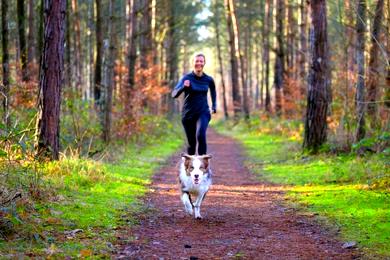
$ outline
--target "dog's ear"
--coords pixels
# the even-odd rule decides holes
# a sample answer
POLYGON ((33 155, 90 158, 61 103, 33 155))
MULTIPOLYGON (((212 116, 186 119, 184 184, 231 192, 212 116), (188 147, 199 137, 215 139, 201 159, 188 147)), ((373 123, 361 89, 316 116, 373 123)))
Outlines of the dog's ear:
POLYGON ((212 156, 211 154, 208 154, 200 156, 200 158, 209 160, 210 158, 211 160, 212 156))
POLYGON ((208 169, 209 165, 209 159, 213 158, 212 157, 212 155, 210 154, 206 154, 208 155, 203 155, 199 157, 203 160, 203 162, 205 169, 208 169))
POLYGON ((191 159, 192 158, 190 154, 189 156, 187 153, 181 153, 181 157, 185 158, 186 159, 191 159))
POLYGON ((181 155, 184 162, 184 166, 187 171, 189 167, 190 165, 190 161, 191 163, 192 158, 191 156, 185 153, 182 153, 181 155))

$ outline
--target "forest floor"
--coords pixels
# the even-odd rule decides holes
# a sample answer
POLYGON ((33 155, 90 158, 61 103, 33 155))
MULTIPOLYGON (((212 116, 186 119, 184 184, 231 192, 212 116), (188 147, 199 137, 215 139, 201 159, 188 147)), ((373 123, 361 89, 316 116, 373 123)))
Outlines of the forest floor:
POLYGON ((117 237, 119 241, 115 258, 122 259, 354 259, 361 258, 360 252, 354 248, 343 248, 343 242, 336 240, 334 232, 321 226, 310 216, 306 216, 289 207, 284 206, 284 187, 259 181, 243 165, 242 149, 233 139, 218 134, 210 128, 208 135, 209 151, 213 156, 211 164, 213 171, 213 184, 201 208, 203 220, 196 220, 185 213, 179 197, 179 191, 177 183, 177 175, 180 158, 179 154, 173 157, 166 166, 155 173, 149 194, 144 198, 147 209, 137 216, 140 220, 139 224, 128 228, 118 230, 117 237))

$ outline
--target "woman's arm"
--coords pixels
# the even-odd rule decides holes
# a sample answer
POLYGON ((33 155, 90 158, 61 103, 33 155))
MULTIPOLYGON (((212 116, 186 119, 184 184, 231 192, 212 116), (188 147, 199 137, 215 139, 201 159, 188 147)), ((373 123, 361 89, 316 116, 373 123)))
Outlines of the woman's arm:
POLYGON ((173 90, 171 95, 172 95, 173 98, 175 98, 179 97, 182 92, 183 92, 185 87, 184 84, 185 77, 183 77, 178 83, 173 90))
POLYGON ((215 83, 212 77, 209 85, 209 87, 211 96, 212 104, 212 113, 216 113, 216 92, 215 83))

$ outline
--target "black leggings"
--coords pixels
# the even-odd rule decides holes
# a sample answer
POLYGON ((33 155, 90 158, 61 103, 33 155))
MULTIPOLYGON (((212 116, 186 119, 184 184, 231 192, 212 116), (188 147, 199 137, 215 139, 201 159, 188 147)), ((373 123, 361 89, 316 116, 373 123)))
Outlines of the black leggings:
POLYGON ((196 150, 196 145, 198 141, 198 155, 203 155, 207 153, 206 132, 211 117, 210 113, 203 113, 197 117, 187 118, 183 118, 182 121, 183 126, 187 137, 188 143, 187 153, 190 155, 194 155, 196 150))

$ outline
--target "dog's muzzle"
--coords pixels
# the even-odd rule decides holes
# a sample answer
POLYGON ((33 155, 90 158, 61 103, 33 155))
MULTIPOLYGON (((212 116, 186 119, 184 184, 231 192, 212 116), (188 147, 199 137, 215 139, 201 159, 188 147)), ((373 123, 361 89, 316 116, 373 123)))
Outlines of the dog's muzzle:
POLYGON ((194 182, 195 184, 199 184, 199 175, 197 174, 195 175, 194 176, 194 182))

